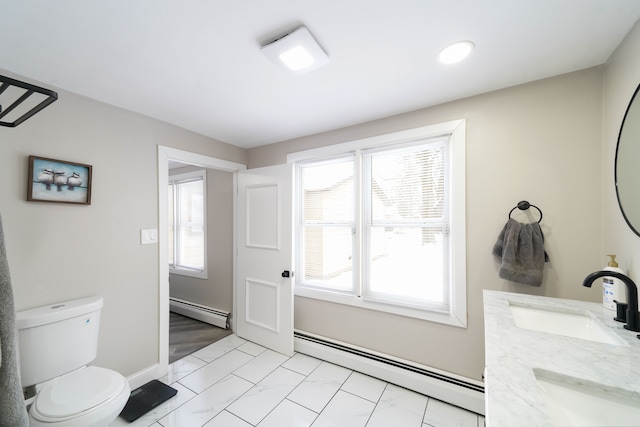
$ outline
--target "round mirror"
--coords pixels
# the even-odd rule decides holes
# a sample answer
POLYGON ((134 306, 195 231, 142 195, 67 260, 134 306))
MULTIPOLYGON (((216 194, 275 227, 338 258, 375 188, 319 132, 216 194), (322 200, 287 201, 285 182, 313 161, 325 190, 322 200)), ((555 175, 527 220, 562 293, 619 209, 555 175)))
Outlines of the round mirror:
POLYGON ((635 234, 640 235, 640 182, 640 168, 638 164, 640 157, 640 103, 640 84, 631 99, 622 123, 617 144, 615 166, 615 182, 619 206, 626 221, 635 234))

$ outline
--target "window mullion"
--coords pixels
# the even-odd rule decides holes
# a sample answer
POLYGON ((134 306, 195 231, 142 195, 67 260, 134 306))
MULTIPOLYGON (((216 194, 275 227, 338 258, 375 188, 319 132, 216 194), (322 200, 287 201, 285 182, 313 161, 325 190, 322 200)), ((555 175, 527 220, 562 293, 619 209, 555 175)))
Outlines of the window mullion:
POLYGON ((304 226, 305 228, 303 209, 304 196, 302 168, 298 165, 295 166, 295 178, 296 194, 294 199, 296 204, 295 209, 296 218, 295 219, 295 229, 294 233, 295 243, 295 259, 296 273, 295 275, 297 283, 302 278, 306 277, 304 251, 304 226))
POLYGON ((362 154, 362 151, 359 149, 355 151, 354 168, 354 226, 353 235, 354 287, 354 291, 358 298, 362 298, 364 291, 364 267, 363 262, 364 258, 363 253, 364 245, 363 247, 364 228, 363 205, 366 201, 363 197, 364 174, 362 154))
POLYGON ((178 199, 177 201, 178 193, 178 185, 174 182, 172 186, 173 196, 173 245, 172 249, 173 253, 173 267, 175 268, 178 264, 177 253, 178 253, 177 249, 178 243, 178 230, 177 232, 178 226, 178 199))
POLYGON ((174 231, 174 266, 177 267, 181 265, 181 259, 178 258, 181 252, 179 249, 181 244, 181 232, 180 232, 182 225, 181 212, 181 208, 179 210, 181 193, 180 188, 180 184, 176 183, 174 186, 175 193, 174 194, 174 216, 175 220, 174 231))

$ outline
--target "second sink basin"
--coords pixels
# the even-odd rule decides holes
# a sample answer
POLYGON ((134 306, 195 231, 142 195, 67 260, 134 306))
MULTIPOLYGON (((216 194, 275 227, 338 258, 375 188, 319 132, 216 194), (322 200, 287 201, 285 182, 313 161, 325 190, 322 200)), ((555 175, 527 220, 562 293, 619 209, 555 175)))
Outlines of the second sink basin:
POLYGON ((559 311, 549 308, 525 305, 521 305, 514 302, 510 302, 510 308, 517 326, 521 328, 549 333, 577 338, 609 344, 622 345, 623 341, 613 333, 607 329, 596 319, 591 317, 589 313, 578 311, 559 311))
POLYGON ((598 384, 592 384, 551 372, 540 370, 534 370, 535 377, 540 387, 553 425, 560 426, 637 426, 640 419, 640 398, 637 394, 622 390, 617 390, 598 384))

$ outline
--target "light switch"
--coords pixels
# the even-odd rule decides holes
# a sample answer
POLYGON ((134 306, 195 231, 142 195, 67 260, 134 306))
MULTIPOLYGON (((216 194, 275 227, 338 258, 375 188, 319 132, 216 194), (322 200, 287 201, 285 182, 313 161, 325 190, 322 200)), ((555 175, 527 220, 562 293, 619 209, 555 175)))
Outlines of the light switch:
POLYGON ((140 238, 140 243, 144 245, 145 244, 156 244, 158 241, 158 233, 157 229, 141 229, 140 238))

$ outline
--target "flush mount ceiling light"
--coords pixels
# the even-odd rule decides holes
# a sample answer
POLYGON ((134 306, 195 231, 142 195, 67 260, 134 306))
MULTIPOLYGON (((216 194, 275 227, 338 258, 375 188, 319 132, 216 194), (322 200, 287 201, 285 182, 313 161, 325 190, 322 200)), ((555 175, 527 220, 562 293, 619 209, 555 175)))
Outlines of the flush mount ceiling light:
POLYGON ((473 50, 475 46, 472 42, 468 41, 462 41, 453 44, 445 48, 439 53, 438 57, 440 61, 445 64, 452 64, 461 61, 469 55, 473 50))
POLYGON ((56 92, 0 75, 0 126, 9 127, 15 127, 35 114, 53 102, 57 100, 58 96, 56 92))
POLYGON ((262 53, 278 66, 289 72, 296 74, 302 74, 316 69, 328 63, 329 59, 327 55, 308 30, 306 27, 300 27, 294 31, 285 35, 274 41, 265 45, 261 49, 262 53))

